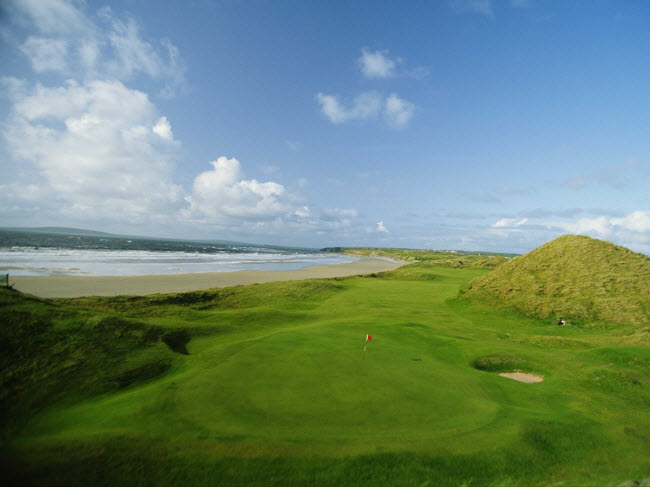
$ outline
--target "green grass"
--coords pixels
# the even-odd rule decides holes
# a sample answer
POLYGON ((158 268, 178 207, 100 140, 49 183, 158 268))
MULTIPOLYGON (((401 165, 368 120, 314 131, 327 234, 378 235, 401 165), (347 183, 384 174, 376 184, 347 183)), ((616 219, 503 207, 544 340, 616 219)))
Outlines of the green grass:
POLYGON ((491 307, 513 307, 528 315, 556 319, 563 317, 571 323, 586 326, 609 326, 615 323, 650 327, 650 259, 646 256, 608 242, 582 236, 566 235, 548 243, 523 256, 517 257, 499 267, 489 274, 476 279, 469 284, 463 297, 491 307))
POLYGON ((365 247, 353 248, 333 247, 323 249, 323 251, 343 253, 353 255, 386 257, 401 260, 407 262, 415 262, 424 263, 429 266, 460 268, 492 269, 508 261, 508 259, 518 254, 465 251, 426 250, 391 248, 381 248, 365 247))
POLYGON ((0 293, 0 313, 3 349, 2 378, 3 474, 8 481, 46 485, 117 485, 330 486, 549 485, 612 485, 650 478, 650 350, 644 334, 623 325, 606 328, 556 327, 553 320, 526 317, 515 311, 489 309, 457 298, 459 290, 487 270, 435 266, 422 262, 372 277, 275 283, 172 295, 39 301, 9 291, 0 293), (542 384, 523 384, 497 376, 496 372, 518 369, 545 375, 542 384), (366 333, 374 335, 363 358, 366 333))

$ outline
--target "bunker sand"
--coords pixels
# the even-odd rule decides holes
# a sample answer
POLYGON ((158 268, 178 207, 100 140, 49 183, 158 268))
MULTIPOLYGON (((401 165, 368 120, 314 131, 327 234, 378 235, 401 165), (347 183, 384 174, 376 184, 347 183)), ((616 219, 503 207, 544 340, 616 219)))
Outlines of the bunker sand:
POLYGON ((512 372, 508 373, 499 373, 500 376, 521 382, 526 383, 538 383, 543 381, 544 379, 543 377, 535 374, 530 373, 518 372, 512 372))
POLYGON ((22 277, 10 278, 14 288, 22 292, 45 298, 68 298, 86 296, 142 295, 160 293, 174 293, 221 287, 278 281, 341 277, 367 274, 393 270, 406 262, 372 258, 364 258, 353 262, 309 267, 291 271, 243 271, 179 274, 122 276, 68 276, 22 277))

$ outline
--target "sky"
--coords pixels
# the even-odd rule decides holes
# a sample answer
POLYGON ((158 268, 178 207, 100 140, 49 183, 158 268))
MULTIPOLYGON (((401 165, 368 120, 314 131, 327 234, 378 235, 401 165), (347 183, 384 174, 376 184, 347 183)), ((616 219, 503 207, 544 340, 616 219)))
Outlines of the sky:
POLYGON ((156 237, 229 240, 307 247, 368 246, 526 252, 558 236, 573 233, 602 238, 650 255, 650 2, 618 0, 553 0, 326 1, 287 1, 3 0, 0 4, 0 226, 63 226, 156 237))

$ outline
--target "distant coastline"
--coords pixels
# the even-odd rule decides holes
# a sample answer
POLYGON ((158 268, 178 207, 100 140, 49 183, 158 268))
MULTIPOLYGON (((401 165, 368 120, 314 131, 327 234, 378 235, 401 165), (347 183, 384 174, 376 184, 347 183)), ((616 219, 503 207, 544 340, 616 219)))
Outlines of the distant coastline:
POLYGON ((225 272, 243 270, 289 271, 306 267, 356 261, 357 256, 327 253, 312 249, 283 247, 234 242, 167 239, 99 234, 88 230, 57 228, 41 228, 36 231, 22 229, 0 230, 0 272, 24 277, 61 276, 104 276, 201 273, 208 272, 225 272))

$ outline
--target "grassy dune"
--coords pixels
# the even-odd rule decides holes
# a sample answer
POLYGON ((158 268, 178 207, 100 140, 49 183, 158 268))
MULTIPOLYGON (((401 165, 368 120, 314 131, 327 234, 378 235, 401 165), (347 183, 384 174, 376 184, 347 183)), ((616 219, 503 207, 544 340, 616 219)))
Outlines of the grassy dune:
POLYGON ((426 263, 431 266, 442 267, 465 268, 485 269, 494 268, 506 262, 510 258, 516 256, 517 254, 463 251, 424 250, 412 249, 388 248, 374 248, 370 247, 366 248, 354 248, 335 247, 322 249, 325 251, 336 252, 340 252, 352 255, 388 257, 408 262, 415 262, 426 263))
POLYGON ((433 266, 423 261, 388 273, 366 277, 272 283, 170 295, 40 301, 6 291, 1 293, 3 475, 7 480, 48 485, 119 485, 328 486, 548 485, 607 485, 650 478, 650 343, 648 329, 620 325, 608 328, 556 327, 553 320, 527 318, 516 312, 488 309, 457 298, 458 291, 487 270, 433 266), (544 383, 524 384, 497 376, 496 372, 515 369, 544 375, 544 383), (364 359, 362 353, 366 332, 373 335, 364 359))
POLYGON ((624 324, 650 326, 650 259, 646 256, 608 242, 582 236, 566 235, 544 245, 497 268, 494 272, 476 279, 471 282, 464 297, 494 307, 513 307, 527 314, 547 318, 565 317, 574 323, 598 325, 624 324))

